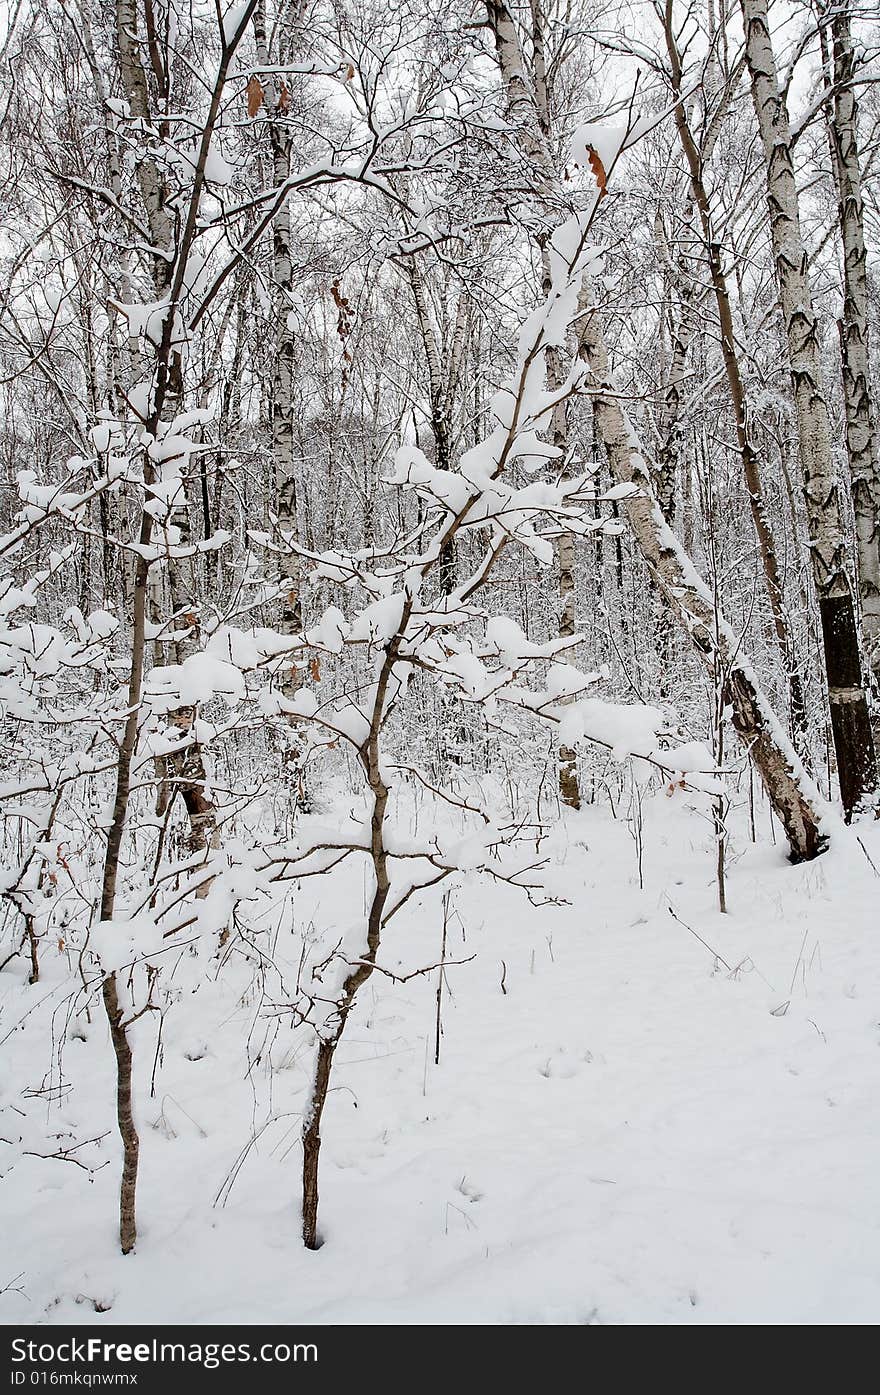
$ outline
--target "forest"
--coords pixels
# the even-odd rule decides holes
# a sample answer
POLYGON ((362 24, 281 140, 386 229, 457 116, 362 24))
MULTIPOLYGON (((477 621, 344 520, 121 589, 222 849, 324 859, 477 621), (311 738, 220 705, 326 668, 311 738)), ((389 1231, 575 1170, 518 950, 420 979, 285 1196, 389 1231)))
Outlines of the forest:
POLYGON ((4 0, 0 5, 0 1243, 0 1323, 868 1324, 880 1319, 879 898, 880 864, 880 15, 857 0, 4 0))

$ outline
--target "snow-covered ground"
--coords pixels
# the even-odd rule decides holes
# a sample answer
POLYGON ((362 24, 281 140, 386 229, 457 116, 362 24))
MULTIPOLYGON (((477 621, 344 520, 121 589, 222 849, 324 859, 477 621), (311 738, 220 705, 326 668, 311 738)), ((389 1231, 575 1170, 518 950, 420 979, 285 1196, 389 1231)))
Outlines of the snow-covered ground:
MULTIPOLYGON (((880 931, 879 880, 856 836, 880 870, 880 822, 837 833, 832 851, 811 865, 792 868, 769 842, 753 847, 737 821, 726 918, 717 912, 708 821, 682 803, 659 796, 646 802, 642 891, 631 831, 602 808, 574 817, 544 845, 558 863, 551 887, 570 904, 536 909, 509 888, 472 884, 455 893, 447 954, 472 961, 448 969, 440 1065, 433 1064, 436 973, 400 984, 374 974, 344 1037, 325 1121, 321 1207, 324 1248, 307 1254, 298 1236, 299 1116, 307 1079, 305 1041, 285 1021, 247 1078, 241 1047, 257 1008, 231 970, 168 1013, 155 1097, 149 1095, 157 1022, 139 1023, 140 1235, 136 1253, 123 1259, 116 1250, 117 1135, 78 1156, 112 1161, 93 1175, 64 1162, 21 1158, 3 1180, 0 1318, 4 1322, 708 1323, 712 1324, 876 1322, 880 1316, 880 931), (268 1112, 223 1205, 213 1202, 268 1112)), ((65 1070, 74 1087, 60 1113, 80 1138, 114 1129, 112 1063, 103 1019, 66 1045, 65 1070)), ((382 960, 411 969, 440 957, 440 899, 427 893, 422 907, 397 927, 382 960)), ((17 1104, 24 1081, 38 1086, 50 1063, 33 1055, 38 1036, 19 1030, 5 1042, 0 1104, 17 1104)), ((22 1012, 22 964, 4 970, 2 1036, 22 1012)), ((344 922, 345 902, 315 906, 312 883, 298 912, 344 922)), ((32 997, 53 992, 50 964, 32 997)), ((265 1023, 251 1035, 255 1059, 265 1023)))

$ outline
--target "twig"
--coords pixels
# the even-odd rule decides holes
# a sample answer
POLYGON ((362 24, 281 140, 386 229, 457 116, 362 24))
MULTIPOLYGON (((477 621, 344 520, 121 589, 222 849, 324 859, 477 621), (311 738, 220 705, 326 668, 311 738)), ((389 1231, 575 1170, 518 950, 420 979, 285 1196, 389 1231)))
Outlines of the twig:
POLYGON ((857 835, 857 841, 865 856, 876 876, 880 877, 880 872, 874 862, 867 850, 860 836, 857 835))
POLYGON ((719 962, 727 969, 729 973, 733 972, 731 967, 723 957, 710 945, 677 914, 670 904, 668 910, 671 916, 702 944, 714 957, 719 962))

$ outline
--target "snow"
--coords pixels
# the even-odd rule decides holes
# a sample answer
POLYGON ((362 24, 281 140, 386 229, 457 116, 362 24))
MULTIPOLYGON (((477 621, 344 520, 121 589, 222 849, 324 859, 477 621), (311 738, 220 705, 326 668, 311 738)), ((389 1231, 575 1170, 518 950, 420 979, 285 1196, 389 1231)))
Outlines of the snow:
POLYGON ((208 702, 219 695, 231 706, 244 699, 246 688, 244 677, 237 667, 206 651, 201 651, 187 657, 180 665, 155 666, 149 673, 146 688, 147 693, 165 699, 165 705, 179 700, 180 704, 189 705, 208 702))
MULTIPOLYGON (((447 972, 440 1065, 432 1064, 436 972, 398 984, 376 974, 344 1037, 323 1129, 322 1250, 305 1253, 297 1234, 298 1132, 307 1089, 308 1050, 284 1018, 275 1033, 258 1023, 249 1069, 240 1049, 256 1010, 230 965, 166 1016, 156 1096, 148 1094, 157 1023, 149 1013, 134 1026, 141 1139, 140 1237, 134 1256, 118 1255, 114 1227, 118 1161, 115 1135, 78 1153, 96 1173, 38 1157, 45 1104, 1 1130, 8 1237, 0 1282, 23 1275, 0 1299, 0 1319, 7 1323, 298 1322, 340 1323, 847 1324, 876 1322, 880 1297, 878 1026, 877 878, 856 838, 880 867, 880 823, 837 831, 831 851, 814 863, 791 868, 778 847, 750 844, 743 809, 735 816, 726 918, 716 909, 711 825, 683 796, 644 798, 643 890, 630 823, 597 806, 572 817, 541 845, 550 884, 569 903, 536 909, 508 886, 468 879, 455 893, 447 950, 447 972)), ((52 1114, 53 1128, 87 1139, 113 1127, 112 1056, 103 1019, 76 1019, 63 1064, 75 1090, 52 1114)), ((12 1081, 39 1081, 48 1066, 27 1031, 12 1031, 21 1009, 23 969, 12 963, 1 972, 4 1058, 0 1105, 20 1102, 12 1081)), ((429 891, 391 922, 382 962, 399 974, 439 959, 442 915, 429 891)), ((333 900, 315 878, 295 894, 293 933, 277 952, 293 963, 311 921, 342 930, 361 901, 361 872, 356 867, 333 900)), ((45 980, 25 995, 43 1017, 59 1007, 66 976, 46 948, 45 980)), ((246 874, 240 888, 218 887, 218 898, 252 891, 246 874)), ((452 847, 456 825, 447 821, 442 839, 452 847)))
POLYGON ((243 0, 243 3, 233 3, 226 9, 222 19, 222 25, 223 37, 226 44, 232 43, 241 27, 250 7, 247 0, 243 0))
POLYGON ((310 644, 324 649, 331 654, 338 654, 342 652, 343 645, 348 637, 348 625, 341 611, 336 606, 329 606, 323 614, 320 622, 309 630, 308 639, 310 644))
POLYGON ((386 644, 399 631, 405 599, 401 593, 384 597, 363 609, 352 626, 348 637, 350 641, 367 640, 375 644, 386 644))
POLYGON ((588 165, 590 151, 595 150, 606 172, 612 168, 627 140, 628 127, 602 123, 587 123, 578 128, 570 144, 570 155, 573 160, 583 165, 588 165))
POLYGON ((486 623, 486 638, 488 643, 499 655, 504 662, 516 667, 524 658, 551 656, 560 648, 560 641, 552 641, 546 644, 536 644, 528 640, 519 625, 511 618, 504 616, 493 616, 486 623))

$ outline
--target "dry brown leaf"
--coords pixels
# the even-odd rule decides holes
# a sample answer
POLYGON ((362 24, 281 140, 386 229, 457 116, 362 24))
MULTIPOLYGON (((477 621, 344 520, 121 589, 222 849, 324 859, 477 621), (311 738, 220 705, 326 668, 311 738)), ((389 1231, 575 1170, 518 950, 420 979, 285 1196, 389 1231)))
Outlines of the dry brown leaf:
POLYGON ((248 116, 254 119, 261 107, 265 98, 265 92, 263 87, 259 80, 256 76, 252 76, 249 80, 246 87, 247 105, 248 116))
POLYGON ((311 659, 309 669, 311 678, 313 682, 319 682, 321 677, 319 661, 317 655, 311 659))
POLYGON ((353 65, 349 62, 346 72, 344 80, 347 82, 352 80, 355 76, 356 71, 353 65))
POLYGON ((597 151, 593 147, 589 147, 589 166, 594 175, 598 187, 601 193, 606 192, 607 182, 606 173, 601 159, 597 151))

